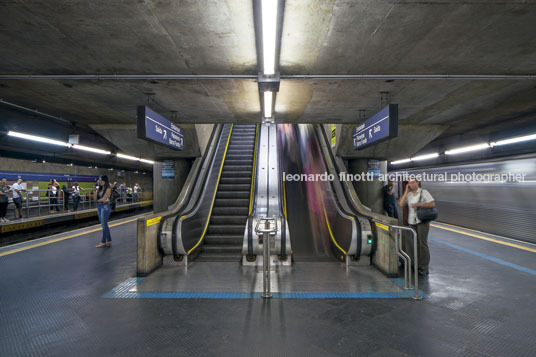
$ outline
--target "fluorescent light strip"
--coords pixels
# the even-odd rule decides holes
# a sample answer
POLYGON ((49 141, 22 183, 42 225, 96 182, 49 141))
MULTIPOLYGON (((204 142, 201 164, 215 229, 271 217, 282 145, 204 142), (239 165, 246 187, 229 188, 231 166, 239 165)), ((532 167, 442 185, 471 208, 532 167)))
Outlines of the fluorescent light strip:
POLYGON ((109 151, 98 149, 81 145, 73 145, 73 148, 76 149, 91 152, 106 155, 111 155, 111 152, 109 151))
POLYGON ((119 158, 120 158, 136 161, 140 161, 140 158, 135 157, 119 153, 118 153, 115 155, 119 158))
POLYGON ((140 159, 140 163, 141 162, 149 164, 154 164, 154 161, 144 159, 140 159))
POLYGON ((271 75, 275 73, 275 58, 276 36, 277 18, 278 0, 262 0, 261 10, 262 12, 262 23, 263 45, 263 55, 264 75, 271 75))
POLYGON ((267 118, 271 118, 272 116, 272 92, 264 92, 264 117, 267 118))
POLYGON ((412 157, 411 160, 412 161, 417 161, 429 159, 438 157, 440 155, 437 153, 432 153, 434 154, 419 155, 421 156, 412 157))
POLYGON ((45 143, 61 146, 68 147, 72 146, 71 145, 71 144, 64 142, 33 135, 25 134, 13 131, 9 131, 7 136, 9 136, 30 140, 45 143))
POLYGON ((485 149, 490 147, 490 145, 486 143, 482 143, 482 144, 473 145, 471 146, 463 147, 456 149, 445 151, 445 155, 450 155, 464 153, 474 151, 485 149))
POLYGON ((395 165, 409 162, 412 160, 408 158, 409 159, 404 159, 391 162, 391 164, 395 165))
POLYGON ((511 139, 506 139, 491 143, 490 145, 493 146, 498 146, 516 143, 533 140, 536 140, 536 134, 532 134, 532 135, 510 138, 511 139))

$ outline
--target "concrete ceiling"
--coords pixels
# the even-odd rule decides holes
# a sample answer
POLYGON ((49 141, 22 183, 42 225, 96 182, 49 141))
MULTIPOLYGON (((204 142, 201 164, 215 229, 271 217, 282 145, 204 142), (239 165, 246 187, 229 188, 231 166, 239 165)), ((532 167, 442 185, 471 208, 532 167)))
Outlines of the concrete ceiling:
MULTIPOLYGON (((0 2, 1 74, 210 74, 225 75, 258 73, 252 1, 235 0, 219 1, 188 1, 154 0, 132 1, 101 0, 68 2, 61 0, 0 2)), ((385 1, 287 0, 285 4, 280 59, 281 74, 411 74, 526 75, 536 74, 536 1, 385 1)), ((282 79, 275 107, 278 122, 359 124, 359 110, 365 110, 368 117, 381 108, 379 92, 390 92, 390 103, 398 103, 400 124, 409 127, 426 124, 435 135, 425 135, 409 152, 425 148, 430 140, 439 141, 473 132, 483 136, 490 132, 523 127, 536 120, 536 80, 314 80, 282 79)), ((175 111, 177 123, 258 122, 260 118, 260 103, 255 79, 207 80, 0 80, 0 98, 72 120, 83 126, 135 124, 136 105, 145 104, 149 96, 159 104, 155 109, 168 117, 175 111)), ((400 138, 407 141, 416 131, 400 130, 400 138)), ((397 153, 386 150, 387 158, 397 153)))

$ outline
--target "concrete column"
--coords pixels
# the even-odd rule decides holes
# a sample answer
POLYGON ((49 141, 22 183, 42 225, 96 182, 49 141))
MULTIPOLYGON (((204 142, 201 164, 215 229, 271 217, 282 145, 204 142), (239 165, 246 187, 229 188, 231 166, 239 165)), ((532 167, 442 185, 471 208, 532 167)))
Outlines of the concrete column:
MULTIPOLYGON (((358 196, 363 204, 372 209, 374 213, 384 214, 383 203, 383 193, 382 189, 386 182, 380 181, 378 177, 376 177, 371 181, 353 181, 353 184, 358 196)), ((369 160, 373 159, 348 159, 348 172, 353 175, 364 173, 366 176, 369 171, 369 160)), ((380 173, 385 175, 387 172, 387 161, 380 161, 380 173)))
POLYGON ((192 159, 180 159, 175 161, 175 178, 162 178, 161 169, 162 171, 162 162, 155 162, 153 169, 153 209, 154 213, 162 212, 168 210, 168 207, 174 203, 182 190, 184 183, 189 173, 192 163, 192 159))

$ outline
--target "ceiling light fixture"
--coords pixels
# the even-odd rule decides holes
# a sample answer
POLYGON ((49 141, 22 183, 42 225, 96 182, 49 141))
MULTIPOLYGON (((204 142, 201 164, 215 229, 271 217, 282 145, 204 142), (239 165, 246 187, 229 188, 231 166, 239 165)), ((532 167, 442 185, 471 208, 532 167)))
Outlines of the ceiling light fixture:
POLYGON ((72 146, 68 143, 57 140, 31 135, 13 131, 8 131, 8 136, 9 136, 30 140, 45 143, 61 146, 69 147, 72 146))
POLYGON ((483 143, 481 144, 473 145, 456 149, 449 150, 444 152, 446 155, 450 155, 463 153, 475 151, 489 148, 491 146, 487 143, 483 143))
POLYGON ((421 156, 412 157, 411 160, 412 161, 417 161, 429 159, 438 157, 440 155, 437 153, 432 153, 434 154, 419 155, 421 156))
POLYGON ((391 162, 391 164, 395 165, 409 162, 412 160, 408 158, 409 159, 403 159, 391 162))
POLYGON ((120 158, 136 161, 140 161, 140 158, 139 158, 132 156, 119 153, 118 153, 115 155, 119 158, 120 158))
POLYGON ((276 36, 277 20, 278 0, 262 0, 262 23, 263 45, 263 57, 264 75, 273 75, 275 72, 275 58, 276 36))
POLYGON ((111 155, 111 152, 109 151, 99 149, 81 145, 75 145, 71 146, 75 149, 80 150, 96 153, 106 155, 111 155))
POLYGON ((510 144, 533 140, 536 140, 536 134, 533 134, 529 135, 507 139, 502 140, 495 142, 490 143, 491 146, 498 146, 510 144))

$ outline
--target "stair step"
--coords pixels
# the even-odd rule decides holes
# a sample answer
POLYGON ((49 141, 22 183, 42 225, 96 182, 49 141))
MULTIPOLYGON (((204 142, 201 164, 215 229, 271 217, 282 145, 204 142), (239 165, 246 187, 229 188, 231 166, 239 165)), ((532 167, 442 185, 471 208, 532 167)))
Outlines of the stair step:
POLYGON ((233 209, 236 207, 242 207, 249 208, 249 199, 220 199, 216 198, 215 202, 214 207, 224 207, 233 209))
POLYGON ((251 186, 250 184, 220 184, 218 187, 218 192, 223 191, 246 191, 249 193, 251 186))
POLYGON ((250 184, 251 182, 251 178, 247 177, 236 177, 232 178, 226 177, 221 176, 223 177, 220 180, 220 185, 225 184, 250 184))
POLYGON ((226 156, 226 160, 253 160, 253 155, 249 155, 233 154, 229 154, 229 151, 226 156))
POLYGON ((208 245, 223 245, 227 244, 234 245, 242 245, 244 237, 243 235, 208 235, 208 233, 205 237, 205 244, 208 245))
POLYGON ((218 191, 216 195, 216 198, 227 199, 248 199, 249 201, 250 196, 250 192, 248 191, 218 191))
POLYGON ((238 165, 224 165, 223 170, 223 172, 230 171, 251 171, 252 169, 252 165, 236 166, 238 165))
POLYGON ((245 226, 245 225, 247 221, 247 215, 216 215, 212 214, 210 221, 210 224, 219 225, 240 225, 245 226))
POLYGON ((243 165, 252 166, 253 159, 251 157, 249 158, 242 159, 226 158, 224 165, 234 165, 238 166, 243 165))
MULTIPOLYGON (((247 216, 249 212, 249 204, 248 202, 248 206, 237 207, 233 207, 223 206, 218 207, 215 205, 212 212, 213 215, 224 215, 229 216, 233 215, 241 216, 245 215, 247 216)), ((218 199, 215 200, 218 201, 218 199)))
POLYGON ((209 225, 207 231, 208 234, 229 235, 235 235, 244 234, 245 228, 245 221, 244 224, 240 225, 209 225))
POLYGON ((249 178, 251 181, 251 170, 247 171, 227 171, 223 170, 222 173, 221 178, 249 178))
POLYGON ((212 253, 201 253, 195 260, 195 261, 200 262, 240 262, 242 258, 242 254, 232 253, 220 253, 216 254, 212 253))
POLYGON ((227 244, 220 245, 204 244, 201 248, 201 252, 204 253, 210 253, 221 254, 230 253, 241 254, 242 249, 242 245, 241 244, 237 245, 225 245, 227 244))

